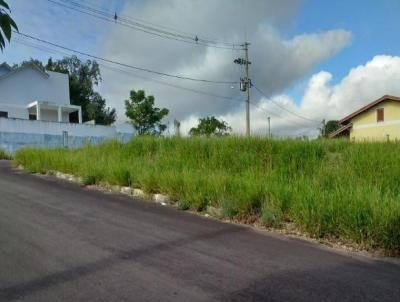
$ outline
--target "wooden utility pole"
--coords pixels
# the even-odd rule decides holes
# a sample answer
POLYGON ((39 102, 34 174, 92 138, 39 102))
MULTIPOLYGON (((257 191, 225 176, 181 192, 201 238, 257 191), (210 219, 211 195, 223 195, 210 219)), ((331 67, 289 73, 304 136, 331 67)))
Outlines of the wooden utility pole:
POLYGON ((270 121, 270 117, 268 116, 267 120, 268 118, 268 137, 271 138, 271 132, 270 121))

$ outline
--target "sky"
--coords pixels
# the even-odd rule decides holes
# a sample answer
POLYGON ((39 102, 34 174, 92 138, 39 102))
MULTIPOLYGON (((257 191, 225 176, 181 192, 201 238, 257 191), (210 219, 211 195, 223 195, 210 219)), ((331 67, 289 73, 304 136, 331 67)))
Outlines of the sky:
MULTIPOLYGON (((251 90, 251 133, 267 134, 267 116, 271 117, 272 134, 279 136, 290 136, 317 135, 322 120, 339 119, 385 94, 400 95, 400 17, 400 0, 342 0, 332 1, 310 0, 113 0, 83 0, 77 2, 102 11, 116 12, 118 16, 128 18, 133 22, 149 22, 164 29, 187 35, 232 43, 250 42, 250 77, 254 86, 251 90)), ((239 81, 242 71, 240 66, 233 64, 233 60, 244 55, 241 50, 223 49, 188 43, 163 38, 71 10, 54 2, 73 5, 74 0, 38 0, 34 1, 14 0, 9 2, 13 16, 21 32, 74 49, 119 62, 166 73, 216 81, 239 81)), ((244 95, 240 92, 237 84, 214 84, 190 81, 151 74, 99 61, 103 80, 97 89, 106 98, 108 106, 116 107, 119 122, 125 121, 124 102, 131 90, 145 89, 146 93, 155 96, 157 106, 169 108, 170 112, 166 122, 172 125, 174 119, 181 121, 183 133, 196 125, 199 118, 212 115, 227 121, 235 133, 245 133, 245 110, 244 95)), ((14 35, 12 42, 0 56, 0 62, 17 63, 32 57, 45 61, 50 57, 59 58, 73 53, 14 35)))

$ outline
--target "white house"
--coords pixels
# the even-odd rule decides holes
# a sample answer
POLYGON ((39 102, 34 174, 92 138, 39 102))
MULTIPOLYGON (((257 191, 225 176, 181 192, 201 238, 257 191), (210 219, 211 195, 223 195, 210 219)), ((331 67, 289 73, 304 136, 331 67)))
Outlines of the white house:
POLYGON ((48 71, 44 71, 38 67, 33 63, 29 63, 17 68, 12 68, 6 63, 0 64, 0 117, 7 118, 37 120, 70 123, 70 113, 77 112, 79 123, 82 123, 82 113, 81 106, 70 105, 69 88, 69 79, 67 74, 48 71))
POLYGON ((12 154, 20 148, 28 146, 51 148, 56 147, 77 147, 87 144, 96 144, 111 139, 115 139, 125 142, 131 139, 135 135, 131 125, 117 125, 107 126, 82 123, 82 111, 80 106, 70 105, 69 86, 69 79, 67 74, 45 71, 31 63, 18 68, 12 68, 4 62, 0 67, 0 148, 12 154), (70 113, 78 114, 78 118, 74 115, 73 120, 79 120, 79 123, 70 123, 70 113))

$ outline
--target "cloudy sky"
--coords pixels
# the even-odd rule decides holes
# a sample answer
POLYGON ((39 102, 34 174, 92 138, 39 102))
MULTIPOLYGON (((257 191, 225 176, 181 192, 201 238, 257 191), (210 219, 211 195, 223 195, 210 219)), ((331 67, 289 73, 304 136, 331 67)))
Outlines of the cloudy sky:
MULTIPOLYGON (((250 78, 258 90, 253 87, 251 91, 251 127, 253 133, 262 134, 267 132, 267 116, 271 117, 272 132, 276 135, 315 135, 322 119, 340 119, 345 115, 385 94, 400 95, 400 17, 400 0, 339 0, 335 1, 303 0, 87 0, 80 1, 65 0, 8 1, 21 32, 74 49, 119 62, 166 73, 215 81, 238 81, 242 72, 241 67, 232 63, 234 59, 243 56, 241 49, 225 49, 167 39, 138 30, 131 25, 138 24, 154 27, 177 34, 215 41, 219 47, 250 41, 250 78), (129 22, 130 26, 125 26, 73 10, 54 2, 77 8, 77 3, 90 9, 91 15, 99 11, 104 15, 117 13, 120 22, 129 22)), ((117 108, 119 121, 124 121, 124 101, 132 89, 142 89, 155 96, 157 105, 170 109, 169 121, 181 120, 184 132, 194 125, 199 117, 214 115, 227 121, 236 133, 243 133, 245 125, 244 97, 236 84, 219 84, 190 81, 151 74, 100 61, 103 80, 98 89, 107 100, 108 105, 117 108)), ((39 42, 17 36, 0 56, 0 62, 17 63, 31 57, 46 61, 49 56, 59 58, 72 53, 39 42)))

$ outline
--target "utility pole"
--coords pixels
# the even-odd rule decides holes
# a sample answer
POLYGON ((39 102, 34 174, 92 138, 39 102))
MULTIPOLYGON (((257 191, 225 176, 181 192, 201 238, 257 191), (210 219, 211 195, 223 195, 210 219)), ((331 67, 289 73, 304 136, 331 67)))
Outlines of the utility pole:
POLYGON ((180 129, 181 123, 176 119, 174 119, 175 137, 176 136, 180 137, 181 133, 180 134, 180 129))
POLYGON ((322 129, 321 133, 323 138, 326 136, 326 132, 325 134, 326 130, 326 122, 324 118, 322 121, 322 129))
POLYGON ((249 136, 250 136, 250 89, 251 83, 249 77, 249 63, 250 65, 248 54, 248 49, 249 43, 246 42, 244 45, 245 45, 245 73, 246 91, 247 95, 246 104, 246 135, 249 136))
POLYGON ((271 132, 270 121, 270 117, 268 116, 267 120, 268 118, 268 137, 271 138, 271 132))
POLYGON ((250 137, 250 95, 251 81, 249 77, 249 66, 251 63, 249 60, 248 48, 250 44, 250 43, 246 42, 241 46, 243 46, 245 53, 245 58, 239 58, 234 60, 234 63, 241 65, 244 65, 244 69, 245 75, 244 73, 244 78, 241 78, 240 85, 240 90, 246 92, 246 135, 250 137))

